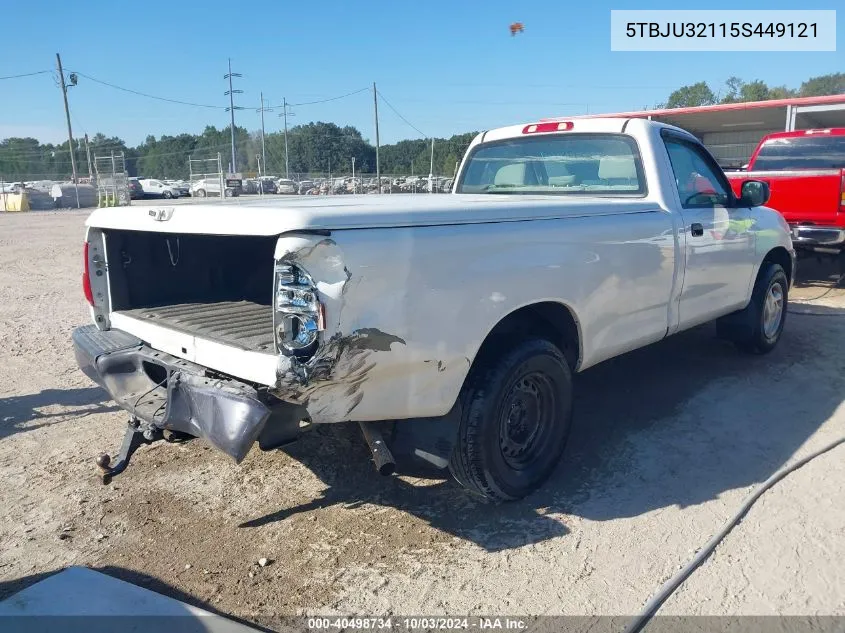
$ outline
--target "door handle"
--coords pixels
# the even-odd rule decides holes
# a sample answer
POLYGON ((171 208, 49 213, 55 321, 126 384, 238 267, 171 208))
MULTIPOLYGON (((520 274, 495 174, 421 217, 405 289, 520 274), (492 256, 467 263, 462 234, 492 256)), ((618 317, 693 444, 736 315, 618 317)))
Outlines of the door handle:
POLYGON ((704 231, 702 224, 698 223, 693 223, 690 227, 691 235, 695 237, 699 236, 703 236, 704 231))

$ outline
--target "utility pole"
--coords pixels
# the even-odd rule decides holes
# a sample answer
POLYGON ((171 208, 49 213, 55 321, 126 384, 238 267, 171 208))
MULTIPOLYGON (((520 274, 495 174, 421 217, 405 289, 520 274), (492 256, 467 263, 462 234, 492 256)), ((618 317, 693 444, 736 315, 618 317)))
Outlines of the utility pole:
POLYGON ((288 133, 287 116, 295 116, 295 113, 288 111, 288 106, 286 102, 286 98, 283 98, 283 113, 279 115, 284 121, 284 136, 285 158, 285 178, 289 179, 288 141, 288 133))
POLYGON ((72 170, 72 181, 75 187, 77 203, 77 207, 80 208, 78 188, 78 176, 77 172, 72 130, 67 95, 67 89, 61 61, 60 54, 56 53, 57 62, 57 66, 61 84, 68 131, 68 139, 72 170))
MULTIPOLYGON (((257 110, 261 115, 261 130, 262 164, 263 162, 265 171, 266 171, 266 160, 265 137, 265 133, 264 112, 269 112, 274 109, 264 106, 263 91, 260 94, 261 103, 261 107, 257 110)), ((260 176, 260 169, 259 174, 260 176)))
POLYGON ((357 185, 355 179, 355 157, 353 156, 351 160, 352 162, 352 175, 353 193, 357 193, 357 185))
POLYGON ((235 144, 235 127, 234 110, 244 108, 234 106, 233 99, 233 95, 242 93, 242 90, 234 90, 232 86, 232 77, 243 77, 238 73, 232 73, 231 68, 231 60, 229 57, 228 62, 228 74, 224 75, 224 79, 228 79, 229 86, 229 90, 223 94, 230 96, 230 107, 225 109, 231 113, 231 125, 230 129, 231 133, 231 170, 233 173, 237 171, 235 144))
POLYGON ((375 82, 373 82, 374 111, 375 121, 376 152, 376 166, 377 192, 381 194, 380 166, 379 157, 379 146, 380 148, 379 137, 378 112, 377 91, 375 82))

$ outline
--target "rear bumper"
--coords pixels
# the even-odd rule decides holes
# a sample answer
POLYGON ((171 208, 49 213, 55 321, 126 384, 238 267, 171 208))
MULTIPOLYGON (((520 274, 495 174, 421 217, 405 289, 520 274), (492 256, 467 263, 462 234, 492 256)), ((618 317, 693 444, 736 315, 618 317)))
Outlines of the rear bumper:
POLYGON ((818 248, 842 249, 845 248, 845 228, 839 227, 831 227, 812 225, 790 225, 792 236, 793 245, 797 248, 811 249, 818 248))
POLYGON ((238 462, 242 460, 257 439, 262 449, 274 448, 295 439, 298 433, 301 409, 261 393, 250 384, 209 372, 206 368, 151 348, 135 337, 120 330, 100 331, 94 324, 77 328, 72 335, 75 356, 80 369, 95 382, 105 389, 116 403, 131 414, 161 429, 170 429, 203 438, 238 462))

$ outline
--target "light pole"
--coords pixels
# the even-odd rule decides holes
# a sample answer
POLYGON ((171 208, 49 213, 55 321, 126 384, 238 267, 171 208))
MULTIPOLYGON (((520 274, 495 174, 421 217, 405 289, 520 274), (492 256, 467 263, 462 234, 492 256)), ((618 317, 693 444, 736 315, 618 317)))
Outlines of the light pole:
POLYGON ((279 116, 284 118, 284 136, 285 158, 285 178, 289 180, 289 171, 288 148, 288 135, 287 116, 295 116, 295 113, 288 111, 288 106, 286 102, 286 98, 283 98, 283 112, 279 116))
POLYGON ((429 179, 429 192, 434 194, 433 181, 433 171, 434 149, 434 139, 432 136, 431 143, 431 157, 429 179))
POLYGON ((357 184, 355 178, 355 157, 353 156, 351 160, 352 162, 352 175, 353 193, 357 193, 357 184))
POLYGON ((233 173, 237 171, 235 144, 235 126, 234 111, 243 109, 243 107, 235 106, 233 102, 233 94, 242 94, 243 90, 234 90, 232 86, 232 77, 242 77, 241 73, 232 73, 231 68, 231 60, 229 57, 228 62, 228 74, 224 75, 224 79, 228 79, 229 86, 229 90, 223 94, 230 97, 230 106, 225 109, 231 113, 231 172, 233 173))
MULTIPOLYGON (((381 179, 379 155, 380 146, 379 131, 378 108, 378 104, 376 83, 373 82, 374 115, 375 121, 376 154, 375 156, 376 160, 376 178, 378 190, 378 193, 381 193, 381 179)), ((392 187, 389 187, 389 191, 392 191, 392 187)))
POLYGON ((263 92, 260 93, 261 106, 258 110, 261 115, 261 132, 262 162, 266 172, 266 160, 265 137, 265 133, 264 112, 269 112, 273 111, 273 109, 264 105, 263 92))

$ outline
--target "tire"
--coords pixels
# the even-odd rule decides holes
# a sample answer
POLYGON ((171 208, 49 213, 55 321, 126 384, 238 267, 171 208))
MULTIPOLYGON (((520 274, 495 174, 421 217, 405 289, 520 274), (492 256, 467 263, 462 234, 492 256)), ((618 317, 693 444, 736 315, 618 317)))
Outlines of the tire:
POLYGON ((207 195, 206 191, 204 189, 200 189, 195 192, 196 197, 205 198, 207 195))
POLYGON ((496 501, 506 501, 520 499, 539 487, 552 473, 565 447, 571 426, 572 410, 572 378, 570 369, 562 353, 555 345, 543 339, 530 339, 522 342, 495 358, 473 369, 461 393, 461 417, 457 440, 449 462, 449 468, 456 480, 471 491, 496 501))
POLYGON ((756 280, 750 303, 745 309, 721 319, 717 323, 717 332, 723 338, 730 340, 742 351, 755 354, 764 354, 773 350, 780 339, 786 321, 789 283, 785 272, 779 264, 764 262, 756 280))
POLYGON ((163 193, 163 197, 166 199, 170 199, 173 197, 171 192, 170 191, 166 191, 163 193))

